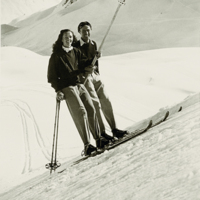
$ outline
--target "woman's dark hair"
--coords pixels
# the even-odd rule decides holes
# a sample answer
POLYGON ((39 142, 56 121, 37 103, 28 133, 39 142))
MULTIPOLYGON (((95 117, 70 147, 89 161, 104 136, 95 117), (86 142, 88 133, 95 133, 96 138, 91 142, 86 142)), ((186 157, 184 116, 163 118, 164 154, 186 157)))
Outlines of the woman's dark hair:
POLYGON ((58 38, 55 43, 54 42, 52 49, 53 47, 53 52, 58 52, 62 50, 62 46, 63 44, 62 40, 63 34, 67 32, 71 32, 73 36, 73 40, 72 45, 73 47, 73 44, 77 42, 77 39, 73 32, 74 31, 72 31, 69 29, 63 29, 65 30, 61 30, 59 36, 58 34, 58 38))
POLYGON ((91 30, 92 28, 92 27, 90 23, 86 21, 82 22, 78 25, 78 32, 80 32, 80 30, 83 26, 87 25, 90 26, 91 30))

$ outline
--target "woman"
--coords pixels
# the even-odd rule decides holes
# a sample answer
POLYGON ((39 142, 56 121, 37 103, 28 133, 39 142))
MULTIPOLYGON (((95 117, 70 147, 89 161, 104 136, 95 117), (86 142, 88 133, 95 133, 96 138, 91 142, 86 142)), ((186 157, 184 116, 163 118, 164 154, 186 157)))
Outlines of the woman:
POLYGON ((99 126, 98 121, 96 116, 96 112, 91 99, 88 93, 83 84, 80 84, 79 77, 80 73, 92 73, 94 69, 90 66, 91 60, 89 60, 77 49, 72 47, 72 43, 76 41, 76 38, 72 31, 68 29, 64 29, 66 30, 61 30, 57 40, 53 46, 53 52, 51 56, 49 61, 48 72, 48 81, 57 93, 57 99, 60 100, 65 99, 66 103, 82 140, 84 144, 84 151, 85 155, 89 155, 98 149, 90 144, 90 140, 89 131, 90 130, 96 142, 98 148, 103 148, 104 145, 108 144, 109 141, 104 138, 100 136, 99 126))

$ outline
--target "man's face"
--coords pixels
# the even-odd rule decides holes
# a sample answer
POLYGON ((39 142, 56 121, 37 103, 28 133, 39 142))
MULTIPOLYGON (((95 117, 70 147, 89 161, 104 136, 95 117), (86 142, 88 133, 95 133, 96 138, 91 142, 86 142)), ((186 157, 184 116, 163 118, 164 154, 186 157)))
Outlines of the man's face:
POLYGON ((84 40, 82 41, 88 42, 89 38, 90 38, 90 34, 91 30, 90 26, 86 25, 81 28, 79 34, 80 32, 81 38, 84 40))
POLYGON ((68 31, 68 32, 63 33, 62 39, 63 45, 64 46, 69 48, 69 46, 70 48, 73 41, 73 36, 72 32, 68 31))

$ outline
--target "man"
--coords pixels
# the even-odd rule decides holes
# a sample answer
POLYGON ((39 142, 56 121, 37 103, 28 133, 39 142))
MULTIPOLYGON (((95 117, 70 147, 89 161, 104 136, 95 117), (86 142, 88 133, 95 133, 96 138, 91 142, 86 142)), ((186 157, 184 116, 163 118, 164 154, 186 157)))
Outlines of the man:
MULTIPOLYGON (((124 136, 127 132, 128 131, 123 131, 116 128, 116 122, 114 116, 112 105, 107 94, 106 93, 103 82, 101 80, 99 72, 99 65, 98 60, 97 60, 88 77, 87 81, 85 82, 85 86, 89 93, 91 97, 96 110, 96 112, 100 126, 101 136, 109 140, 113 140, 113 138, 114 137, 115 137, 119 138, 124 136), (113 134, 113 137, 112 136, 108 135, 105 131, 105 126, 103 122, 101 114, 101 109, 111 129, 113 134)), ((92 28, 91 24, 89 22, 85 21, 86 22, 81 22, 78 26, 78 33, 79 31, 81 37, 79 41, 78 41, 73 45, 77 48, 80 49, 82 53, 86 55, 88 59, 92 59, 97 55, 97 47, 96 42, 90 39, 90 35, 92 28)), ((100 56, 100 52, 98 52, 99 53, 98 57, 100 56)))

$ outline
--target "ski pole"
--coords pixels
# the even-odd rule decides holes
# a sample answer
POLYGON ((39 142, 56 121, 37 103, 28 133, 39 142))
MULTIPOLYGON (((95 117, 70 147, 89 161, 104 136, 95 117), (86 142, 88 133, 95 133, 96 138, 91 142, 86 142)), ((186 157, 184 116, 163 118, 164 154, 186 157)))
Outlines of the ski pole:
POLYGON ((55 153, 54 164, 56 164, 56 168, 60 166, 61 165, 57 163, 57 151, 58 137, 58 132, 59 122, 59 118, 60 104, 60 100, 57 100, 57 116, 56 131, 55 146, 55 153))
MULTIPOLYGON (((119 10, 122 4, 125 4, 125 0, 119 0, 119 4, 115 12, 110 24, 104 37, 99 47, 98 51, 99 51, 101 50, 107 36, 116 17, 119 10)), ((97 60, 98 59, 96 55, 95 56, 91 64, 93 67, 94 65, 97 60)), ((88 78, 89 74, 88 74, 85 79, 84 84, 83 82, 84 86, 88 78)))
POLYGON ((54 130, 53 139, 52 150, 51 163, 46 164, 46 168, 49 169, 50 167, 50 175, 52 172, 53 169, 55 171, 61 164, 57 162, 57 150, 58 136, 58 132, 59 118, 60 102, 61 101, 56 99, 56 110, 55 117, 54 130))

